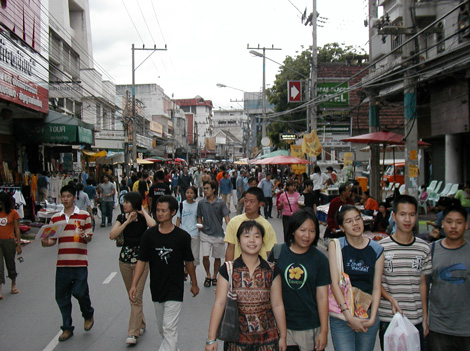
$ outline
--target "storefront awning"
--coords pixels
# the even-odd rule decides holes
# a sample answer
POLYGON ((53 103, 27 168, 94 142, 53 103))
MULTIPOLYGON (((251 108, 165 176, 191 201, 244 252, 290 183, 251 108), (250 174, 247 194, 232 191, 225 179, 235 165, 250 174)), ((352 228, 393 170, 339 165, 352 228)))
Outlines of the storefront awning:
POLYGON ((82 149, 83 154, 87 156, 94 157, 102 157, 107 156, 108 152, 104 150, 96 152, 95 151, 83 150, 82 149))
POLYGON ((21 142, 27 144, 53 143, 76 144, 93 144, 93 125, 86 123, 75 117, 62 114, 54 111, 50 111, 48 116, 42 120, 32 119, 19 119, 15 120, 15 125, 14 132, 21 142))

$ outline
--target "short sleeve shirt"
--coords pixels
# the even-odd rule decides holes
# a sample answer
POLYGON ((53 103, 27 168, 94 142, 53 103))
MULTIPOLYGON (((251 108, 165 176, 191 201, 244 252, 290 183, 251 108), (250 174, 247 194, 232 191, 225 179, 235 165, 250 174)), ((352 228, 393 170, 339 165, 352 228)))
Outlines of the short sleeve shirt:
POLYGON ((224 237, 224 231, 222 226, 224 217, 229 215, 229 211, 225 203, 221 198, 217 198, 211 203, 205 198, 198 203, 197 212, 197 217, 203 217, 203 232, 207 235, 217 237, 224 237))
POLYGON ((13 239, 15 238, 14 227, 14 222, 19 219, 19 216, 16 210, 12 209, 8 215, 3 211, 0 212, 0 239, 13 239))

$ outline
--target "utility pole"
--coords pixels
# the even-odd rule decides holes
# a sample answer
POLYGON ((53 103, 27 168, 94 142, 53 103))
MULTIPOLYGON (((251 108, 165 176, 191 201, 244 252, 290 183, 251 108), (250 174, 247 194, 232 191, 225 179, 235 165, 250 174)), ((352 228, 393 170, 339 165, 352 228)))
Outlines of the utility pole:
POLYGON ((283 50, 279 48, 274 48, 273 44, 271 48, 262 47, 262 49, 259 44, 258 47, 250 47, 248 43, 247 48, 247 49, 262 50, 263 64, 263 76, 262 97, 262 138, 266 137, 267 136, 266 131, 266 89, 265 66, 266 58, 265 54, 266 50, 283 50))
MULTIPOLYGON (((312 25, 312 62, 310 82, 309 90, 310 94, 310 101, 315 101, 317 94, 317 72, 318 68, 317 45, 317 16, 318 18, 317 9, 317 0, 312 0, 313 6, 313 20, 311 21, 312 25)), ((308 108, 307 115, 307 132, 313 130, 317 130, 317 124, 316 103, 310 103, 308 108), (310 120, 310 124, 308 126, 308 120, 310 120)))
POLYGON ((124 127, 124 153, 125 171, 127 176, 129 176, 129 124, 130 120, 129 115, 129 96, 130 94, 128 90, 126 90, 125 103, 125 109, 123 117, 124 127))
MULTIPOLYGON (((406 193, 414 197, 418 197, 418 130, 416 108, 416 89, 414 73, 411 69, 407 67, 404 74, 404 111, 405 119, 404 123, 405 127, 405 185, 406 193)), ((414 31, 415 26, 412 14, 415 10, 415 0, 403 0, 403 26, 407 32, 404 39, 407 40, 414 31)), ((418 52, 415 48, 415 41, 412 40, 403 47, 403 58, 412 64, 416 61, 408 59, 418 52)))
POLYGON ((136 128, 137 122, 135 96, 135 73, 136 69, 140 67, 151 55, 157 51, 166 51, 167 47, 165 43, 165 48, 156 48, 155 44, 153 48, 145 48, 144 44, 142 48, 136 48, 133 43, 131 48, 132 52, 132 128, 133 126, 132 133, 132 158, 136 166, 137 152, 136 128), (152 51, 139 65, 140 66, 135 67, 135 51, 152 51))

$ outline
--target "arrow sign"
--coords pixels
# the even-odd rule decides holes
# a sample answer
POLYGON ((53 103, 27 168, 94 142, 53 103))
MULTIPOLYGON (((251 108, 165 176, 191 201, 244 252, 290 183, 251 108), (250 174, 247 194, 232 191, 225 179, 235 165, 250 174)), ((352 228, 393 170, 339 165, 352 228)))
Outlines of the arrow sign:
POLYGON ((300 81, 288 81, 288 102, 301 102, 302 100, 302 82, 300 81))

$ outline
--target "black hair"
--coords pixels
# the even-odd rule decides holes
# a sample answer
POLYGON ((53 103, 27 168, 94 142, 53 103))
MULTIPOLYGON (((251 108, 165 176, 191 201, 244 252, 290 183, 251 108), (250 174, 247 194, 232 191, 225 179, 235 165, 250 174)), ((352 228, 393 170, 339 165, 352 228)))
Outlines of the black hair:
POLYGON ((340 186, 338 190, 340 195, 344 192, 346 191, 349 186, 349 184, 344 184, 340 186))
POLYGON ((93 182, 91 178, 87 178, 89 179, 86 179, 86 184, 88 185, 92 185, 92 181, 93 182))
POLYGON ((385 202, 380 202, 378 206, 380 207, 381 206, 385 207, 387 210, 387 203, 385 202))
POLYGON ((161 180, 163 181, 165 176, 164 172, 160 170, 156 172, 154 176, 154 180, 157 181, 157 180, 161 180))
POLYGON ((194 186, 189 186, 186 190, 186 191, 190 189, 194 192, 195 196, 194 197, 195 200, 198 196, 198 191, 196 187, 194 186))
POLYGON ((121 182, 121 188, 126 188, 127 187, 127 183, 125 179, 122 179, 121 182))
POLYGON ((313 181, 309 179, 304 181, 304 186, 305 188, 309 186, 313 186, 313 181))
POLYGON ((237 236, 237 240, 240 241, 240 236, 244 233, 251 230, 255 226, 260 232, 263 239, 264 239, 265 231, 263 226, 259 223, 254 220, 248 220, 243 222, 242 222, 239 227, 236 236, 237 236))
POLYGON ((289 219, 288 227, 287 231, 286 240, 289 246, 294 242, 294 233, 306 220, 310 219, 314 222, 315 230, 315 237, 312 246, 316 246, 318 242, 320 236, 319 223, 317 218, 312 208, 303 208, 292 215, 289 219))
POLYGON ((272 175, 271 172, 266 172, 266 175, 265 176, 267 177, 272 175))
POLYGON ((258 187, 251 187, 247 189, 245 195, 248 194, 250 194, 255 195, 259 202, 263 202, 264 200, 264 194, 262 189, 258 187))
POLYGON ((144 180, 140 180, 138 184, 138 191, 142 197, 143 198, 145 198, 145 193, 147 192, 148 188, 147 182, 144 180))
POLYGON ((81 190, 82 191, 84 189, 84 185, 83 184, 79 182, 79 183, 76 184, 77 196, 77 200, 79 200, 79 195, 81 190))
POLYGON ((68 184, 64 186, 60 189, 60 193, 62 196, 63 192, 68 192, 70 193, 74 196, 76 196, 76 191, 77 193, 76 187, 70 184, 68 184))
POLYGON ((168 203, 170 211, 170 212, 177 211, 179 206, 178 203, 177 199, 170 195, 163 195, 158 198, 156 203, 168 203))
POLYGON ((256 181, 258 184, 258 179, 254 177, 250 177, 248 180, 248 184, 253 183, 251 182, 256 181))
POLYGON ((4 206, 4 210, 6 214, 9 214, 11 212, 12 208, 12 200, 8 193, 2 191, 1 193, 0 191, 0 202, 2 202, 4 206))
POLYGON ((135 192, 133 191, 125 194, 124 193, 124 198, 123 198, 125 202, 129 202, 134 210, 140 211, 142 209, 142 205, 143 199, 139 192, 135 192))
POLYGON ((415 206, 415 211, 417 214, 418 206, 417 199, 412 196, 408 195, 400 195, 393 199, 393 212, 396 214, 398 210, 398 205, 401 204, 410 204, 415 206))
POLYGON ((369 190, 367 190, 362 193, 364 194, 368 197, 370 197, 370 193, 369 190))
POLYGON ((341 226, 343 225, 344 217, 346 213, 353 210, 357 212, 360 216, 361 213, 360 212, 355 206, 351 205, 342 205, 336 214, 335 219, 337 224, 341 226))
POLYGON ((286 183, 286 187, 293 186, 295 185, 295 182, 292 180, 288 180, 286 183))
POLYGON ((458 205, 452 204, 451 205, 446 207, 443 212, 443 218, 445 219, 448 214, 452 212, 456 212, 461 214, 465 220, 466 222, 467 220, 468 214, 465 208, 459 204, 458 205))
POLYGON ((317 165, 315 165, 314 168, 314 173, 321 173, 321 170, 319 166, 317 165))
POLYGON ((213 190, 216 190, 217 188, 217 182, 213 180, 211 180, 204 182, 203 186, 204 185, 206 185, 206 184, 210 185, 213 190))

